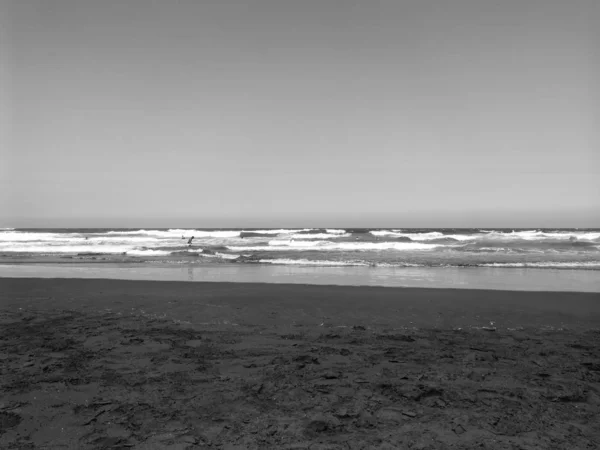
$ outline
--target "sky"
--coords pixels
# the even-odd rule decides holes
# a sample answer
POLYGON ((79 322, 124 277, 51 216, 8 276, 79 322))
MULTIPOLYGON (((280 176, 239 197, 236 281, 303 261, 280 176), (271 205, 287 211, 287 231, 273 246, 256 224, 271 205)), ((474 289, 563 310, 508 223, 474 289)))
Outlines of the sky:
POLYGON ((0 227, 296 227, 313 226, 366 227, 600 227, 600 74, 599 35, 600 3, 596 0, 386 0, 173 0, 0 0, 0 227))

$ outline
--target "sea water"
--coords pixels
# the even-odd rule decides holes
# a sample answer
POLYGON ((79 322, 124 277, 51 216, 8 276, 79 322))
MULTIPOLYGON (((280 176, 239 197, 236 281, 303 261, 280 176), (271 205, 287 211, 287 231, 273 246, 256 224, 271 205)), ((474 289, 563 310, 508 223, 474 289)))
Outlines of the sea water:
POLYGON ((109 278, 139 278, 139 270, 148 270, 161 279, 185 278, 175 274, 191 270, 195 281, 244 281, 293 282, 402 286, 525 288, 533 286, 537 289, 559 290, 561 284, 568 290, 600 291, 597 281, 600 277, 600 229, 422 229, 380 228, 358 229, 304 228, 297 229, 0 229, 0 276, 13 276, 30 271, 24 266, 34 266, 39 273, 43 264, 64 267, 56 271, 69 271, 70 275, 102 273, 109 278), (19 266, 8 270, 6 265, 19 266), (77 272, 75 266, 86 269, 77 272))

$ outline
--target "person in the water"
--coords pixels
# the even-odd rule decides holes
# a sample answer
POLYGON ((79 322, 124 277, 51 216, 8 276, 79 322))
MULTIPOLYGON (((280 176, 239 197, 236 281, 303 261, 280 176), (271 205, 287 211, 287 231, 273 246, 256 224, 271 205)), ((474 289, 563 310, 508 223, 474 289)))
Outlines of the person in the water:
POLYGON ((188 241, 188 245, 192 246, 191 245, 194 238, 194 236, 192 236, 188 241))

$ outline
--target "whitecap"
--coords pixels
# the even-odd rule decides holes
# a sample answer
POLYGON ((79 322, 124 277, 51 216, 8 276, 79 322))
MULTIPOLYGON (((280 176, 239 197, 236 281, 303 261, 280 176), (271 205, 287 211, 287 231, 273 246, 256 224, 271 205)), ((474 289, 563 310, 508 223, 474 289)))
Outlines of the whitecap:
POLYGON ((284 239, 297 239, 302 240, 323 239, 327 239, 342 238, 349 237, 351 234, 334 234, 319 233, 315 234, 298 234, 286 235, 284 239))
POLYGON ((83 236, 78 233, 60 233, 38 232, 7 231, 7 232, 0 233, 0 241, 11 242, 41 241, 66 241, 77 238, 81 238, 83 236))
POLYGON ((514 240, 541 241, 550 239, 561 240, 593 240, 600 239, 600 232, 589 232, 559 231, 547 232, 536 230, 527 230, 523 231, 502 232, 493 231, 485 235, 485 239, 514 240))
POLYGON ((264 251, 317 250, 345 250, 350 251, 373 250, 429 250, 441 246, 436 244, 432 244, 411 242, 342 242, 320 241, 271 241, 265 246, 250 246, 246 247, 236 246, 227 246, 228 249, 234 251, 264 251))
POLYGON ((422 241, 442 239, 446 238, 450 238, 461 241, 469 240, 473 240, 477 239, 478 235, 466 235, 458 234, 446 235, 440 232, 413 233, 407 232, 384 230, 378 230, 376 231, 370 231, 369 233, 375 236, 381 237, 379 236, 404 237, 409 238, 414 241, 422 241))
POLYGON ((142 230, 130 231, 110 231, 105 234, 110 235, 122 235, 126 236, 131 235, 142 235, 163 238, 172 238, 174 239, 184 237, 187 239, 193 236, 196 238, 201 238, 212 237, 217 238, 240 237, 240 231, 232 230, 208 230, 186 229, 153 230, 149 230, 141 229, 142 230))

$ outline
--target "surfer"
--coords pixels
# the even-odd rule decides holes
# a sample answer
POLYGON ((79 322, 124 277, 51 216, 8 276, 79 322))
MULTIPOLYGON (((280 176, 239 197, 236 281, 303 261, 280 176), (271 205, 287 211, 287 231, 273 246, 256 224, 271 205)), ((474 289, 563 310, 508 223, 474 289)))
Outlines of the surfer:
POLYGON ((188 245, 190 245, 191 247, 192 243, 192 242, 194 238, 194 236, 192 236, 188 241, 188 245))

